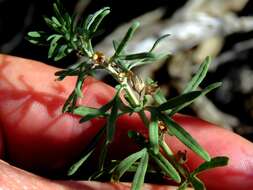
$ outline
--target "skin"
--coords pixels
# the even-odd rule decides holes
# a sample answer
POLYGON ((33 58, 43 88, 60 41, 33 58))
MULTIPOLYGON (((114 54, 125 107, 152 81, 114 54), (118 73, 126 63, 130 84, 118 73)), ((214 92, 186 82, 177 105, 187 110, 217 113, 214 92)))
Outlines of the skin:
MULTIPOLYGON (((79 118, 69 114, 62 114, 61 109, 63 104, 70 93, 75 83, 75 78, 69 77, 62 81, 55 81, 54 73, 59 69, 35 61, 4 55, 0 55, 0 156, 11 164, 10 166, 5 162, 0 162, 0 188, 7 189, 41 189, 109 189, 129 189, 129 184, 115 184, 91 182, 57 181, 49 180, 24 171, 25 170, 43 175, 49 173, 53 175, 67 168, 73 159, 77 158, 85 147, 104 124, 104 120, 93 120, 79 125, 79 118), (17 169, 16 166, 24 170, 17 169)), ((224 155, 229 157, 230 161, 228 166, 211 170, 202 173, 200 177, 206 184, 208 190, 228 189, 231 190, 253 190, 253 147, 252 143, 233 133, 220 128, 214 125, 192 117, 183 115, 177 115, 173 118, 179 123, 209 152, 211 156, 219 156, 224 155)), ((138 117, 134 114, 132 117, 124 116, 118 119, 116 137, 111 148, 110 156, 114 158, 119 157, 123 158, 128 153, 136 148, 126 134, 128 130, 134 129, 146 135, 147 131, 138 117), (119 155, 119 150, 122 150, 122 144, 124 148, 124 153, 119 155)), ((109 101, 115 92, 112 88, 101 82, 89 78, 85 81, 84 90, 84 98, 78 103, 94 107, 98 107, 109 101)), ((189 150, 176 139, 174 137, 166 136, 166 141, 176 153, 179 150, 187 150, 188 161, 187 164, 191 170, 200 164, 202 160, 189 150)), ((156 186, 148 185, 147 188, 156 189, 173 189, 172 187, 164 186, 156 186)))

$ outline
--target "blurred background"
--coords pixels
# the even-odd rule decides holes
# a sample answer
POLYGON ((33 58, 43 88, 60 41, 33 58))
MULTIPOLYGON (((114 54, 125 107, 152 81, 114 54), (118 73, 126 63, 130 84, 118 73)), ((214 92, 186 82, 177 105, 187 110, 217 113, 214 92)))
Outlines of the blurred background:
MULTIPOLYGON (((112 54, 112 39, 120 39, 134 19, 141 22, 141 26, 129 46, 129 51, 136 52, 148 50, 157 38, 169 32, 170 36, 158 46, 158 51, 171 52, 172 56, 168 59, 148 66, 142 67, 136 70, 143 78, 150 77, 158 81, 166 95, 170 97, 180 94, 184 86, 207 55, 212 56, 213 60, 208 75, 202 84, 203 87, 213 82, 222 81, 223 85, 217 90, 200 99, 182 112, 194 115, 233 131, 253 142, 253 67, 252 63, 253 57, 253 1, 245 0, 157 0, 153 1, 141 0, 136 1, 128 0, 62 0, 65 7, 69 12, 74 12, 80 15, 86 15, 106 6, 110 6, 112 11, 102 26, 104 32, 93 42, 98 50, 102 50, 107 55, 112 54)), ((34 46, 24 39, 28 31, 35 30, 43 30, 47 28, 43 20, 42 15, 52 16, 52 0, 0 0, 0 53, 4 53, 40 61, 63 68, 73 63, 76 59, 70 56, 63 61, 55 63, 47 58, 47 47, 34 46)), ((113 81, 104 74, 100 72, 100 78, 113 85, 113 81)))

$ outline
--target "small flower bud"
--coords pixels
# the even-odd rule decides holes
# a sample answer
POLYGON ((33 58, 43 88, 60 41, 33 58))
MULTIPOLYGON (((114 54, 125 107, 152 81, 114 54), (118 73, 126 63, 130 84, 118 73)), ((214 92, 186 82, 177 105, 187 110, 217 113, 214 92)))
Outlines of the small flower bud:
POLYGON ((92 60, 96 62, 94 63, 101 65, 99 64, 103 64, 106 60, 106 59, 105 55, 101 52, 95 52, 92 57, 92 60))

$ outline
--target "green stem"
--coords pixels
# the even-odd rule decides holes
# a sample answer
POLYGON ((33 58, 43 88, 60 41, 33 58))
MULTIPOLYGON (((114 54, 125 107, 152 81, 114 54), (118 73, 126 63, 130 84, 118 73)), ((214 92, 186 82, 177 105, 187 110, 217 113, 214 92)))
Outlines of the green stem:
POLYGON ((142 110, 138 113, 146 127, 150 126, 149 125, 149 121, 146 115, 144 110, 142 110))
POLYGON ((127 78, 124 78, 123 81, 119 79, 119 73, 112 67, 110 63, 108 63, 106 67, 104 67, 110 74, 111 72, 111 74, 115 80, 119 82, 123 87, 125 91, 129 98, 129 104, 133 107, 138 107, 140 105, 140 101, 139 100, 136 96, 135 93, 128 83, 127 80, 127 78))
POLYGON ((161 140, 160 142, 160 146, 161 146, 166 155, 170 157, 173 156, 173 153, 169 146, 168 146, 164 140, 161 140))
POLYGON ((128 103, 130 103, 132 107, 137 107, 141 104, 140 103, 134 92, 130 86, 129 85, 126 79, 125 81, 124 81, 121 83, 124 87, 124 89, 126 92, 128 96, 130 102, 128 103))

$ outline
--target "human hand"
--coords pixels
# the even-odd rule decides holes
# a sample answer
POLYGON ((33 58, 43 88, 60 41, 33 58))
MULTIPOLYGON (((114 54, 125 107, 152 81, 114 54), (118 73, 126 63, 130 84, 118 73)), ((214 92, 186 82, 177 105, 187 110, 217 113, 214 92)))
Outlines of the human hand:
MULTIPOLYGON (((62 106, 72 89, 75 83, 75 79, 70 77, 63 81, 57 82, 54 75, 57 69, 34 61, 4 55, 0 55, 0 122, 1 126, 0 131, 0 154, 11 163, 26 170, 43 173, 59 171, 73 161, 82 151, 103 124, 102 120, 95 120, 81 124, 78 123, 79 118, 68 114, 62 114, 61 111, 62 106)), ((187 116, 181 115, 177 115, 173 118, 187 129, 210 154, 212 156, 217 156, 224 155, 230 158, 229 165, 225 167, 211 170, 200 175, 209 190, 228 189, 253 190, 253 145, 248 141, 235 134, 200 120, 187 116)), ((119 189, 120 185, 89 182, 76 182, 52 181, 24 172, 2 162, 0 162, 0 186, 4 189, 25 189, 25 185, 28 189, 60 189, 63 187, 67 189, 119 189)), ((103 104, 110 100, 114 93, 113 89, 105 84, 89 78, 84 86, 84 99, 79 103, 95 107, 103 104)), ((123 144, 125 153, 131 151, 131 145, 127 143, 128 139, 125 134, 130 129, 137 129, 145 134, 146 131, 138 117, 123 116, 118 121, 118 130, 115 141, 112 148, 114 151, 121 150, 123 144)), ((197 156, 187 149, 189 158, 188 164, 189 168, 194 168, 202 162, 197 156)), ((186 149, 182 144, 172 137, 167 137, 166 142, 170 144, 174 151, 186 149)), ((121 188, 126 188, 130 186, 123 184, 121 188)))

